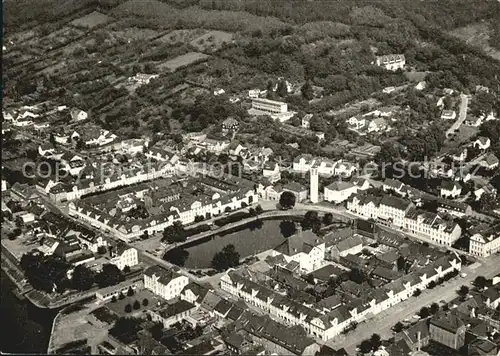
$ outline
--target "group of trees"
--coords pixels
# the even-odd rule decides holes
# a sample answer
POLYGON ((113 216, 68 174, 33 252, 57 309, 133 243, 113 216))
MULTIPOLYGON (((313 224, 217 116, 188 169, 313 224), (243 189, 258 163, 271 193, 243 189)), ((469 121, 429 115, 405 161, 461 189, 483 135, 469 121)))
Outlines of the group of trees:
POLYGON ((296 202, 296 198, 295 194, 289 191, 285 191, 281 193, 279 201, 279 205, 280 205, 282 209, 290 209, 294 207, 296 202))
POLYGON ((21 256, 20 265, 23 270, 28 281, 35 289, 43 290, 47 292, 51 292, 54 290, 62 292, 68 285, 67 273, 70 267, 70 265, 64 261, 54 256, 45 256, 40 253, 28 253, 21 256))
MULTIPOLYGON (((131 313, 133 309, 134 310, 139 310, 141 307, 141 303, 137 300, 136 300, 131 304, 129 304, 125 305, 124 310, 127 313, 131 313)), ((149 300, 145 298, 144 300, 143 298, 142 304, 144 307, 148 306, 149 302, 149 300)), ((116 301, 116 297, 114 301, 115 303, 116 301)))
POLYGON ((321 219, 317 211, 307 211, 301 223, 302 228, 305 230, 311 229, 313 232, 318 233, 323 226, 327 226, 331 225, 334 221, 333 214, 329 213, 325 213, 321 219))
POLYGON ((235 267, 239 265, 240 255, 236 250, 234 245, 230 244, 221 249, 223 250, 216 253, 213 257, 211 264, 214 269, 218 271, 223 271, 229 268, 235 267))
POLYGON ((360 351, 364 354, 367 354, 373 351, 373 352, 378 350, 382 344, 381 336, 375 333, 369 338, 371 339, 363 340, 359 346, 360 351))
POLYGON ((123 272, 114 265, 110 264, 104 264, 100 273, 96 273, 84 265, 76 266, 68 279, 68 272, 71 268, 71 265, 57 257, 53 256, 45 256, 41 254, 28 253, 22 256, 20 264, 29 282, 34 288, 50 292, 54 290, 61 292, 68 288, 83 291, 91 289, 96 284, 101 288, 117 284, 125 280, 123 272))
POLYGON ((187 238, 185 229, 180 221, 175 221, 173 224, 165 228, 163 232, 163 236, 161 240, 163 242, 165 242, 171 244, 176 243, 185 242, 187 238))

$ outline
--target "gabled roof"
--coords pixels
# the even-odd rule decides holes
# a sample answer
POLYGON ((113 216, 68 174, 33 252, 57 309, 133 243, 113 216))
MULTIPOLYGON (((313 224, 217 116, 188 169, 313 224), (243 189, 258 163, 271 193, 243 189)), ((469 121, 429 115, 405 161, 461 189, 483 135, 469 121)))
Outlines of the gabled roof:
POLYGON ((209 286, 207 285, 202 284, 194 282, 190 283, 184 287, 182 293, 184 293, 189 290, 190 291, 198 298, 195 300, 201 302, 209 291, 209 286))
POLYGON ((433 316, 430 320, 430 324, 446 330, 450 332, 455 333, 461 328, 465 326, 461 319, 457 316, 448 312, 441 312, 433 316))
POLYGON ((385 178, 383 185, 386 186, 387 186, 396 190, 400 190, 404 185, 405 184, 397 180, 387 178, 386 180, 385 178))
POLYGON ((213 310, 225 316, 229 311, 232 308, 233 304, 227 300, 223 299, 221 299, 217 304, 213 310))
POLYGON ((306 231, 302 231, 288 238, 279 245, 273 250, 284 254, 288 256, 292 256, 298 253, 304 252, 305 253, 309 253, 314 247, 319 245, 325 242, 312 232, 312 231, 308 230, 306 231))
POLYGON ((343 252, 352 248, 363 244, 363 242, 360 236, 358 235, 354 235, 352 236, 347 238, 339 242, 338 242, 336 246, 339 251, 339 252, 343 252))
POLYGON ((409 344, 416 344, 418 341, 418 333, 420 333, 420 339, 422 340, 428 338, 430 335, 429 328, 427 324, 427 320, 421 320, 409 328, 399 333, 399 336, 403 339, 409 344))
POLYGON ((293 192, 300 193, 307 190, 308 189, 299 183, 295 182, 291 182, 289 183, 284 185, 283 188, 284 190, 288 190, 293 192))
POLYGON ((349 189, 355 186, 353 183, 347 182, 336 181, 327 186, 326 188, 333 191, 342 191, 348 189, 349 189))
POLYGON ((402 198, 397 197, 389 195, 385 195, 380 202, 380 205, 383 205, 391 207, 403 211, 409 208, 412 204, 411 202, 402 198))
POLYGON ((144 275, 145 275, 149 277, 157 276, 160 283, 165 285, 175 278, 180 276, 178 273, 172 270, 166 269, 160 266, 156 265, 150 267, 144 271, 144 275))
POLYGON ((456 190, 460 190, 462 188, 460 184, 454 181, 450 181, 444 180, 441 183, 441 189, 451 191, 455 188, 456 190))

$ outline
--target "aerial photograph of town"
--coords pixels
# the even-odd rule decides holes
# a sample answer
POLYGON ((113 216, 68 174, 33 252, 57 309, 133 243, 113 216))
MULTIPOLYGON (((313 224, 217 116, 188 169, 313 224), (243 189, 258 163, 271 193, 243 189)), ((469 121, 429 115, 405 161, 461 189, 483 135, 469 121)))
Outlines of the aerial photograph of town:
POLYGON ((500 356, 500 0, 3 0, 1 183, 1 354, 160 355, 436 356, 500 356))

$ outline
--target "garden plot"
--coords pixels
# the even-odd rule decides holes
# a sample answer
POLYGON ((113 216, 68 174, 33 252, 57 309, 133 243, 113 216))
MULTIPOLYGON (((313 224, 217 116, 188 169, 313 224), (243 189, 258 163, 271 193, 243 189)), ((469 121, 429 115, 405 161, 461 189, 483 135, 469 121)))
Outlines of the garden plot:
POLYGON ((182 55, 167 61, 163 63, 158 65, 158 70, 167 70, 174 71, 179 68, 183 67, 202 61, 207 60, 210 56, 202 53, 196 52, 189 52, 189 53, 182 55))
POLYGON ((180 30, 174 30, 157 39, 157 41, 164 43, 171 44, 180 43, 178 42, 184 43, 188 43, 193 41, 207 33, 207 31, 202 29, 184 29, 180 30))

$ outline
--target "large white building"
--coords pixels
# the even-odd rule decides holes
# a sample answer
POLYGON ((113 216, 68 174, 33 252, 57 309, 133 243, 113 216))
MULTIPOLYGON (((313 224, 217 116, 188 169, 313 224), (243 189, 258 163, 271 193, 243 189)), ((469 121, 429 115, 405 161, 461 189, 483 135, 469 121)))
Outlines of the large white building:
POLYGON ((255 98, 253 99, 252 100, 252 108, 258 110, 264 111, 275 114, 282 114, 287 112, 288 108, 287 103, 261 98, 255 98))
POLYGON ((325 257, 326 246, 325 241, 311 231, 302 231, 300 225, 296 234, 288 238, 281 244, 272 251, 272 255, 275 256, 282 255, 288 263, 289 262, 294 261, 298 263, 300 270, 304 273, 308 273, 323 266, 322 265, 325 257))
POLYGON ((386 195, 382 197, 360 194, 352 197, 348 200, 347 205, 348 210, 355 214, 359 215, 368 219, 373 219, 380 223, 413 233, 432 240, 436 243, 449 246, 461 236, 461 227, 457 224, 443 219, 438 214, 417 210, 413 203, 404 199, 386 195))
POLYGON ((383 67, 388 70, 394 71, 398 69, 404 69, 406 63, 405 56, 402 54, 391 54, 389 55, 377 56, 375 63, 378 67, 379 66, 383 67))
POLYGON ((487 257, 500 251, 500 225, 498 225, 489 231, 474 234, 470 237, 469 252, 476 256, 483 257, 487 257))
POLYGON ((179 297, 183 289, 189 282, 189 278, 174 271, 165 269, 159 266, 153 266, 144 271, 144 287, 153 293, 167 300, 179 297))
POLYGON ((461 227, 457 224, 451 221, 447 221, 443 219, 437 214, 429 212, 412 209, 406 216, 404 229, 418 235, 423 235, 430 238, 433 241, 439 244, 450 246, 461 236, 461 227))
POLYGON ((339 182, 334 182, 324 188, 324 200, 337 204, 341 203, 345 201, 352 195, 356 193, 358 189, 358 187, 352 183, 348 182, 344 182, 338 181, 339 182))
POLYGON ((110 255, 110 263, 116 265, 122 271, 126 266, 131 267, 136 266, 139 262, 137 249, 128 246, 122 243, 121 243, 113 247, 109 247, 110 255))

